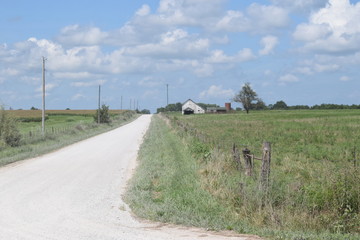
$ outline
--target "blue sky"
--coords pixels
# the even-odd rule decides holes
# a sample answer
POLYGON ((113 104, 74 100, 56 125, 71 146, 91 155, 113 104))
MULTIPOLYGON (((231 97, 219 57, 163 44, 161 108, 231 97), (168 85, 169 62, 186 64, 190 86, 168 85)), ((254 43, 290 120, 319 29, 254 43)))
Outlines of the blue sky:
POLYGON ((0 104, 15 109, 28 109, 33 106, 41 108, 42 55, 46 57, 46 104, 48 109, 93 109, 97 107, 98 84, 102 86, 102 103, 109 105, 111 109, 119 109, 123 98, 123 108, 130 108, 130 102, 138 101, 140 109, 149 109, 153 112, 157 108, 166 105, 166 84, 169 84, 169 103, 182 102, 190 98, 197 102, 224 104, 236 94, 245 82, 249 82, 267 105, 283 99, 288 105, 312 105, 324 103, 351 104, 360 104, 360 2, 347 0, 275 0, 249 1, 227 0, 140 0, 125 1, 111 0, 95 1, 75 0, 52 1, 0 0, 0 104))

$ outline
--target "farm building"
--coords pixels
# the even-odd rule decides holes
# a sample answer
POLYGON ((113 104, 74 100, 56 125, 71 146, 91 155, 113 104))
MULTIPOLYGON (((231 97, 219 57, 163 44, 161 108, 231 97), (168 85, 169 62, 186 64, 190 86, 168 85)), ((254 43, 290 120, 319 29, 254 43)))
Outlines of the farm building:
POLYGON ((225 107, 208 107, 206 111, 208 113, 227 113, 231 111, 232 110, 231 105, 231 103, 225 103, 225 107))
POLYGON ((190 99, 187 100, 187 101, 183 103, 182 108, 182 113, 183 115, 194 114, 201 114, 205 113, 205 110, 190 99))
POLYGON ((225 107, 208 107, 206 111, 208 113, 227 113, 227 111, 225 107))

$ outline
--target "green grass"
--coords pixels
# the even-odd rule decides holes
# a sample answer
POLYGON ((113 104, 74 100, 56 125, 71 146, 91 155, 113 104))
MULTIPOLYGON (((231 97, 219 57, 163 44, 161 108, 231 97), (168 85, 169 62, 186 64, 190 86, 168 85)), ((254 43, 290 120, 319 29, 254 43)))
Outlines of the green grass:
MULTIPOLYGON (((48 133, 54 132, 59 131, 57 132, 63 131, 68 128, 68 129, 73 128, 78 125, 81 124, 90 124, 94 122, 93 116, 89 115, 90 116, 82 115, 84 116, 78 115, 52 115, 48 117, 48 118, 45 122, 45 128, 48 133)), ((19 122, 18 126, 20 131, 24 136, 39 133, 41 132, 41 122, 19 122)))
POLYGON ((20 146, 16 147, 11 147, 3 145, 0 145, 0 166, 2 166, 17 161, 37 156, 58 149, 62 147, 113 129, 122 125, 132 120, 138 116, 132 112, 121 112, 121 113, 112 117, 112 124, 97 124, 95 123, 92 115, 81 114, 68 114, 64 115, 60 114, 50 115, 45 124, 46 133, 44 137, 41 132, 41 122, 18 122, 17 126, 22 136, 21 139, 20 146))
POLYGON ((180 138, 164 126, 163 122, 155 116, 139 153, 139 158, 140 164, 132 180, 125 198, 134 212, 141 217, 157 221, 218 229, 224 228, 225 221, 224 220, 226 209, 219 204, 209 193, 201 188, 200 183, 200 179, 197 173, 199 168, 196 162, 187 149, 183 145, 180 138))
POLYGON ((143 179, 132 184, 130 195, 139 196, 128 198, 132 207, 144 210, 134 210, 140 216, 161 221, 167 221, 189 225, 202 226, 218 229, 231 229, 243 233, 254 233, 274 239, 359 239, 360 176, 359 171, 360 166, 354 168, 352 150, 356 147, 360 150, 360 111, 356 110, 312 111, 270 111, 223 115, 199 115, 185 116, 173 114, 168 117, 177 131, 163 130, 160 122, 158 127, 152 127, 140 155, 140 166, 147 164, 135 178, 143 179), (238 171, 231 155, 231 149, 234 142, 241 147, 247 146, 257 157, 261 157, 261 146, 264 140, 272 143, 272 157, 270 194, 266 196, 259 190, 259 178, 260 162, 255 162, 255 173, 253 177, 246 177, 242 171, 238 171), (185 220, 190 216, 181 212, 183 202, 195 209, 190 221, 185 220), (204 197, 220 206, 218 211, 213 211, 215 205, 210 205, 207 216, 197 212, 207 212, 204 197), (173 195, 167 192, 175 192, 181 187, 185 188, 178 196, 186 196, 184 200, 172 201, 173 195), (190 180, 194 186, 186 190, 185 183, 181 183, 182 178, 190 180), (190 165, 180 169, 184 157, 190 165), (205 194, 200 197, 187 193, 193 191, 205 194), (162 181, 163 172, 171 173, 162 181), (222 223, 217 224, 212 218, 221 219, 222 223), (162 131, 166 132, 165 136, 155 135, 162 131), (146 205, 144 201, 150 201, 151 205, 146 205), (198 202, 204 207, 197 207, 198 202))

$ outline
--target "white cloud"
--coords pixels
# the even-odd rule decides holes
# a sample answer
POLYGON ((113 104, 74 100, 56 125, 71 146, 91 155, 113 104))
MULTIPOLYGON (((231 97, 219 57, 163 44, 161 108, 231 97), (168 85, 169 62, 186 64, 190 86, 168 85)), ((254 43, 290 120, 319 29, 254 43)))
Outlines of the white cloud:
POLYGON ((281 76, 278 81, 282 84, 289 83, 297 82, 299 81, 298 77, 294 76, 296 75, 291 74, 287 74, 282 76, 281 76))
POLYGON ((141 16, 146 16, 150 14, 151 10, 151 9, 148 5, 144 4, 136 13, 136 15, 141 16))
POLYGON ((346 76, 342 76, 341 78, 340 76, 340 81, 345 82, 350 81, 350 77, 346 76))
POLYGON ((262 44, 264 48, 259 51, 259 54, 262 55, 268 55, 272 53, 273 53, 273 49, 275 48, 279 41, 277 37, 269 35, 264 37, 261 40, 261 44, 262 44))
POLYGON ((296 30, 293 35, 293 36, 296 40, 308 42, 314 41, 321 38, 325 38, 331 35, 331 28, 326 24, 311 25, 307 24, 301 24, 297 26, 296 30))
POLYGON ((289 9, 293 11, 308 11, 316 9, 322 7, 324 7, 328 0, 271 0, 272 3, 278 6, 283 7, 287 9, 289 9))
POLYGON ((237 57, 236 57, 238 61, 243 62, 252 60, 256 58, 256 57, 253 53, 251 49, 247 48, 244 48, 244 49, 238 52, 237 57))
POLYGON ((264 75, 267 76, 272 76, 273 74, 272 70, 267 69, 267 70, 264 71, 264 75))
POLYGON ((15 76, 19 74, 20 73, 19 70, 11 67, 6 68, 1 70, 0 71, 1 76, 15 76))
POLYGON ((210 43, 209 39, 203 38, 195 38, 194 36, 190 36, 184 31, 179 29, 174 31, 163 34, 160 42, 156 43, 149 43, 138 45, 134 47, 129 47, 124 49, 124 55, 129 56, 134 56, 138 57, 142 56, 148 58, 150 57, 155 58, 172 58, 176 59, 189 58, 193 58, 197 59, 207 54, 209 49, 210 43))
MULTIPOLYGON (((45 91, 48 92, 52 90, 57 87, 58 87, 58 84, 56 83, 46 83, 45 86, 45 91)), ((42 89, 42 85, 35 90, 37 92, 42 92, 43 88, 42 89)))
POLYGON ((56 72, 53 74, 54 78, 61 79, 82 79, 86 78, 88 79, 94 77, 94 74, 92 74, 88 72, 56 72))
POLYGON ((154 78, 150 76, 146 76, 148 77, 144 77, 142 80, 141 79, 138 83, 139 86, 146 87, 155 87, 163 84, 163 81, 154 79, 154 78))
POLYGON ((225 0, 212 0, 210 5, 208 0, 161 0, 159 4, 158 13, 163 23, 168 25, 193 26, 209 26, 208 24, 212 22, 215 17, 222 14, 221 10, 226 2, 225 0))
POLYGON ((71 86, 78 87, 89 87, 93 86, 102 85, 106 83, 108 81, 104 80, 97 80, 93 81, 87 81, 75 82, 71 83, 71 86))
POLYGON ((69 25, 71 26, 64 27, 61 31, 60 35, 57 38, 58 41, 63 44, 68 45, 74 46, 75 45, 86 46, 97 45, 101 43, 108 37, 108 33, 102 32, 99 28, 95 27, 88 27, 77 25, 69 25))
POLYGON ((230 56, 226 55, 223 50, 213 50, 208 58, 206 58, 206 62, 211 63, 233 63, 249 61, 255 59, 256 57, 251 50, 251 49, 246 48, 239 51, 236 55, 230 56))
POLYGON ((312 75, 314 73, 312 69, 313 68, 307 67, 297 67, 295 70, 295 72, 307 75, 312 75))
POLYGON ((161 35, 161 42, 166 45, 169 44, 173 43, 182 39, 184 39, 188 37, 188 33, 185 31, 181 29, 177 29, 173 31, 169 31, 164 34, 161 35))
POLYGON ((214 98, 229 98, 233 97, 235 93, 234 92, 232 89, 223 89, 223 86, 221 85, 211 85, 208 89, 201 92, 199 96, 201 99, 214 98))
POLYGON ((229 10, 226 15, 219 20, 215 26, 215 29, 219 31, 242 32, 261 33, 265 33, 270 32, 276 29, 285 27, 289 24, 290 20, 287 11, 283 8, 271 5, 268 6, 255 3, 252 3, 247 9, 245 13, 239 11, 229 10))
POLYGON ((198 61, 194 61, 192 65, 194 68, 193 67, 193 72, 199 77, 207 77, 212 76, 212 75, 214 72, 213 66, 209 64, 203 63, 199 63, 198 61))
POLYGON ((79 99, 83 99, 86 97, 82 94, 78 93, 79 94, 74 94, 76 95, 72 96, 71 100, 74 101, 81 100, 79 99))
POLYGON ((307 75, 312 75, 318 73, 334 72, 339 70, 341 67, 338 63, 334 63, 336 59, 332 58, 330 59, 326 58, 326 59, 317 58, 314 60, 307 60, 301 63, 300 62, 300 66, 296 67, 293 72, 302 74, 307 75))
POLYGON ((329 0, 329 3, 323 8, 312 14, 311 15, 308 23, 299 24, 293 34, 294 39, 305 42, 304 49, 311 51, 328 54, 342 54, 353 53, 360 50, 360 45, 358 44, 360 40, 360 25, 358 24, 360 21, 360 3, 351 4, 349 0, 329 0))

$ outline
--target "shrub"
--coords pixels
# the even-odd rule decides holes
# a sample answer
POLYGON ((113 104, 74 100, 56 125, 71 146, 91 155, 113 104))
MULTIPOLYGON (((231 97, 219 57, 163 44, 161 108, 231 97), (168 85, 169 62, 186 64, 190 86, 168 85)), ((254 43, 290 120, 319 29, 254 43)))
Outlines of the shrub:
POLYGON ((111 121, 109 111, 109 106, 106 106, 104 103, 101 108, 96 110, 96 114, 94 116, 94 121, 97 122, 98 122, 99 119, 100 121, 99 123, 111 123, 111 121), (100 120, 99 118, 99 113, 100 114, 100 120))
POLYGON ((7 145, 12 147, 16 147, 20 145, 21 135, 16 125, 16 120, 13 119, 7 116, 5 110, 1 107, 0 114, 0 140, 6 144, 7 145))

